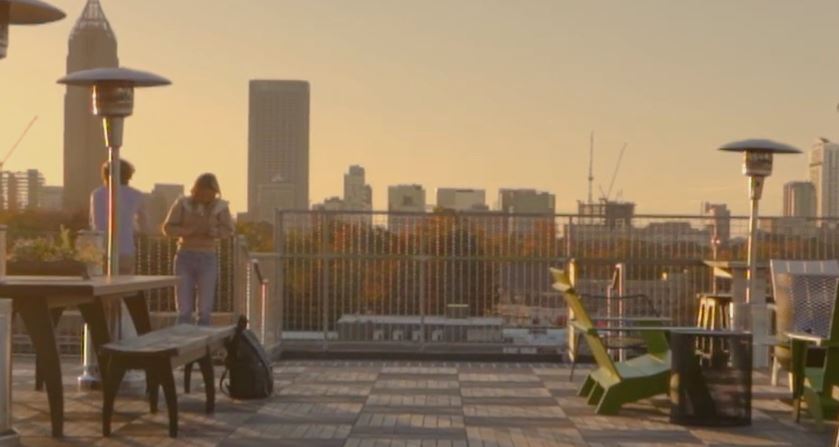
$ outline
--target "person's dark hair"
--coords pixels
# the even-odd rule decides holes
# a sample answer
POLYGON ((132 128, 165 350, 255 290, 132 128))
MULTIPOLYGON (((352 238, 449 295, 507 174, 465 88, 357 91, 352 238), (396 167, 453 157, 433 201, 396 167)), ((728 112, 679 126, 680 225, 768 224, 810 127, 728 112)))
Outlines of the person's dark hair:
POLYGON ((211 173, 204 173, 199 176, 195 181, 191 189, 193 196, 198 189, 208 189, 214 191, 217 196, 220 196, 221 194, 219 183, 215 175, 211 173))
MULTIPOLYGON (((135 169, 133 165, 129 162, 120 158, 120 184, 127 185, 133 176, 135 169)), ((106 161, 102 164, 101 171, 103 183, 107 184, 110 170, 108 161, 106 161)))

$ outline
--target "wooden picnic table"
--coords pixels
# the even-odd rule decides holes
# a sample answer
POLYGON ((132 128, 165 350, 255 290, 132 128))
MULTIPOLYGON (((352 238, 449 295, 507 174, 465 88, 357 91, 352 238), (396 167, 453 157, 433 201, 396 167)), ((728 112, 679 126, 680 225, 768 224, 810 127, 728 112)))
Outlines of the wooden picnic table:
MULTIPOLYGON (((0 280, 0 297, 12 299, 14 312, 19 313, 30 337, 37 357, 38 367, 42 372, 47 391, 53 437, 63 436, 64 404, 61 366, 55 331, 55 325, 63 310, 69 307, 77 307, 88 327, 94 348, 98 355, 100 347, 112 341, 105 316, 104 301, 121 300, 125 303, 139 335, 151 331, 150 318, 145 294, 151 290, 174 287, 177 282, 177 276, 153 276, 127 275, 111 277, 96 277, 89 279, 78 277, 40 276, 8 276, 0 280)), ((104 363, 100 362, 100 370, 104 363)))

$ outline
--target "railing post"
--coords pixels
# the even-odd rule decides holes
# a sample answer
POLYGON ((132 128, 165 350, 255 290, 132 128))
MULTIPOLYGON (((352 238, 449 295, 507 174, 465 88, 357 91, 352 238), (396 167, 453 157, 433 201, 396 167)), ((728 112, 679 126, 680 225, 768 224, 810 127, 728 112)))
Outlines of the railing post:
MULTIPOLYGON (((625 312, 624 301, 622 297, 626 296, 625 284, 626 282, 626 263, 618 263, 615 265, 616 273, 617 291, 619 299, 618 300, 618 317, 622 320, 625 316, 625 312)), ((621 362, 626 360, 626 349, 620 349, 618 358, 621 362)), ((620 332, 618 337, 623 337, 627 334, 620 332)), ((617 324, 623 325, 623 321, 617 324)))
MULTIPOLYGON (((99 372, 99 366, 87 324, 83 325, 82 356, 82 374, 76 378, 79 389, 86 390, 92 390, 101 388, 101 378, 99 372)), ((92 246, 103 251, 104 247, 104 233, 97 231, 91 231, 83 230, 78 232, 76 243, 77 248, 84 246, 92 246)))
POLYGON ((321 272, 321 291, 322 327, 323 343, 322 345, 323 351, 328 351, 328 340, 328 301, 327 297, 329 281, 330 251, 327 246, 328 240, 326 233, 329 229, 328 213, 324 212, 321 216, 321 261, 322 265, 321 272))
POLYGON ((275 330, 275 342, 281 353, 285 314, 284 311, 285 307, 284 276, 284 265, 285 239, 284 216, 279 210, 275 214, 275 224, 274 249, 277 254, 275 261, 275 295, 279 308, 277 326, 275 330))
POLYGON ((244 299, 245 303, 245 313, 246 319, 250 324, 252 316, 251 309, 251 304, 253 277, 253 263, 251 259, 247 259, 244 263, 245 267, 245 294, 244 299))
POLYGON ((420 322, 420 350, 424 352, 426 345, 426 326, 425 322, 426 310, 426 294, 425 273, 428 256, 421 256, 418 258, 419 262, 419 288, 420 322))
MULTIPOLYGON (((19 436, 12 426, 12 413, 11 409, 12 403, 12 390, 11 386, 12 364, 12 319, 13 315, 12 300, 8 299, 0 299, 0 341, 0 381, 0 446, 4 446, 19 445, 19 436)), ((5 234, 2 239, 5 240, 5 234)))
MULTIPOLYGON (((12 389, 11 385, 12 371, 12 332, 13 302, 9 299, 0 299, 0 446, 14 446, 19 445, 19 436, 12 426, 12 389)), ((0 281, 6 276, 6 225, 0 225, 0 281)))
MULTIPOLYGON (((576 350, 578 344, 576 340, 580 335, 576 334, 574 327, 569 322, 574 319, 575 315, 571 307, 566 304, 567 312, 566 326, 569 358, 572 360, 576 361, 578 353, 576 350)), ((567 263, 567 274, 572 286, 576 286, 577 265, 575 259, 570 259, 567 263)))
POLYGON ((261 310, 260 336, 261 343, 265 346, 266 338, 266 307, 267 285, 267 281, 264 280, 260 280, 260 288, 261 310))

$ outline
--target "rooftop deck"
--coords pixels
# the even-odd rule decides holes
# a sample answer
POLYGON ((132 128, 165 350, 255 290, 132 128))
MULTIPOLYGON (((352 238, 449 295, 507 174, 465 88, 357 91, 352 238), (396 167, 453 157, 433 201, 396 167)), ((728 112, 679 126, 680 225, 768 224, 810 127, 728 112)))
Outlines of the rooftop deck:
POLYGON ((75 358, 65 358, 66 412, 65 439, 51 439, 46 398, 42 393, 34 391, 34 363, 32 357, 17 356, 14 365, 13 421, 24 446, 83 445, 150 446, 161 447, 169 445, 232 446, 266 445, 319 447, 406 446, 464 447, 621 446, 775 446, 826 447, 830 443, 835 425, 819 432, 804 415, 802 424, 794 423, 785 388, 769 386, 766 373, 755 373, 752 426, 741 428, 695 428, 669 424, 667 400, 662 398, 625 407, 619 416, 597 416, 575 392, 586 371, 578 370, 575 382, 569 382, 567 366, 553 364, 354 361, 283 361, 275 365, 276 391, 271 399, 238 403, 222 395, 218 396, 215 415, 204 415, 200 375, 195 374, 193 394, 180 394, 180 439, 168 439, 166 412, 151 415, 140 396, 119 396, 111 438, 101 437, 101 395, 97 392, 78 392, 74 383, 80 369, 75 358))

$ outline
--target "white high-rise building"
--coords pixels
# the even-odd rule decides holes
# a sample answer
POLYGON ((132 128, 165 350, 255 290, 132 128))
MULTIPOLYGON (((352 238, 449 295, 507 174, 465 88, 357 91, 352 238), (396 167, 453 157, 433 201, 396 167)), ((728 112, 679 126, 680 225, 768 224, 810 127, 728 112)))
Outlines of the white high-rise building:
POLYGON ((426 203, 426 194, 425 189, 420 185, 412 184, 410 185, 401 185, 389 186, 388 191, 388 210, 398 212, 424 212, 426 203))
POLYGON ((814 186, 817 202, 816 210, 818 218, 839 217, 839 145, 821 137, 814 145, 810 155, 810 179, 814 186))
POLYGON ((364 167, 356 165, 352 165, 344 176, 344 195, 343 197, 344 209, 352 211, 372 211, 372 189, 366 182, 366 175, 364 167))
POLYGON ((274 209, 288 209, 307 210, 309 206, 309 133, 310 89, 308 82, 287 80, 251 80, 249 86, 248 182, 248 213, 261 221, 267 215, 273 216, 274 209), (288 200, 289 193, 293 200, 288 200))
POLYGON ((817 216, 817 199, 815 185, 811 182, 797 181, 785 183, 783 189, 783 217, 791 217, 812 218, 817 216))
MULTIPOLYGON (((91 104, 90 88, 67 85, 64 100, 63 196, 64 208, 69 211, 87 210, 89 206, 89 198, 92 191, 102 184, 100 169, 101 165, 107 158, 107 149, 105 145, 101 118, 92 115, 90 110, 91 104)), ((70 35, 66 63, 66 72, 70 73, 86 69, 119 66, 117 51, 117 40, 98 0, 88 0, 70 35)))
POLYGON ((44 177, 40 171, 33 169, 17 172, 7 171, 0 171, 0 204, 4 210, 13 211, 19 211, 27 209, 35 209, 40 207, 41 199, 41 193, 44 183, 44 177))
POLYGON ((400 213, 424 213, 426 206, 426 190, 420 185, 412 184, 410 185, 397 185, 388 187, 388 210, 390 213, 388 217, 388 226, 391 231, 398 232, 407 232, 417 230, 422 219, 418 216, 400 213))
POLYGON ((437 188, 437 200, 436 205, 438 208, 457 211, 489 211, 486 202, 486 191, 482 189, 450 188, 437 188))

